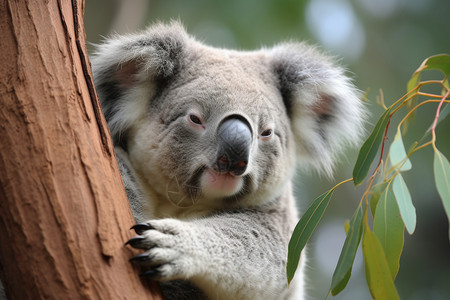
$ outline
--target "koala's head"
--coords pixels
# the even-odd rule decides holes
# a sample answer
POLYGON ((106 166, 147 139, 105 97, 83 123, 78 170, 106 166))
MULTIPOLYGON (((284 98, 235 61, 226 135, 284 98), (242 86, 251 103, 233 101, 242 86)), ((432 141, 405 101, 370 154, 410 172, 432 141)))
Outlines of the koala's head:
POLYGON ((261 204, 276 199, 283 191, 290 180, 297 163, 309 165, 327 173, 331 172, 335 155, 344 143, 357 141, 362 129, 362 107, 357 91, 341 69, 312 47, 299 43, 288 43, 252 52, 233 51, 208 47, 189 36, 178 23, 167 25, 159 24, 140 34, 116 37, 108 40, 100 46, 92 61, 96 86, 109 127, 115 144, 124 148, 146 188, 179 206, 202 205, 218 208, 261 204))

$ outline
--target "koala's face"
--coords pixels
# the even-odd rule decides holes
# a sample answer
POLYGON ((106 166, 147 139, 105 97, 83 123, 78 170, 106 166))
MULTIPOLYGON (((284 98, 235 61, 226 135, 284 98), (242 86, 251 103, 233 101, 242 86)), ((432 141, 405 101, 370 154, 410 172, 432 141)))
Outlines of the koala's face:
POLYGON ((95 82, 115 144, 124 147, 145 188, 158 197, 180 208, 194 206, 211 208, 246 207, 265 204, 278 199, 289 182, 297 162, 311 165, 330 173, 334 154, 343 142, 356 140, 361 132, 362 110, 358 94, 342 71, 313 48, 302 44, 286 44, 253 52, 230 51, 205 46, 187 35, 179 24, 154 26, 142 34, 113 39, 102 45, 93 60, 95 82))
POLYGON ((128 149, 133 166, 158 193, 177 205, 186 206, 197 204, 221 208, 234 205, 251 204, 263 195, 267 199, 274 199, 290 178, 294 165, 294 156, 293 139, 289 125, 289 118, 274 74, 269 68, 264 54, 244 54, 207 48, 202 48, 191 54, 187 54, 180 63, 178 71, 151 100, 138 110, 145 111, 139 121, 132 124, 128 134, 128 149))

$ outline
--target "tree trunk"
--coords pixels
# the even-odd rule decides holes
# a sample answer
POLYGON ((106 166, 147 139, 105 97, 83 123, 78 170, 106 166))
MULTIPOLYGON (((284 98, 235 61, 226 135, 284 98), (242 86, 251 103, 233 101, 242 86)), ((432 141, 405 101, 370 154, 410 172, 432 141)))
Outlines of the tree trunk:
POLYGON ((110 136, 95 93, 86 49, 83 22, 84 1, 14 1, 0 0, 0 29, 1 35, 0 64, 0 274, 9 299, 161 299, 156 285, 143 282, 127 260, 134 254, 123 243, 133 235, 128 229, 134 223, 119 173, 110 136))

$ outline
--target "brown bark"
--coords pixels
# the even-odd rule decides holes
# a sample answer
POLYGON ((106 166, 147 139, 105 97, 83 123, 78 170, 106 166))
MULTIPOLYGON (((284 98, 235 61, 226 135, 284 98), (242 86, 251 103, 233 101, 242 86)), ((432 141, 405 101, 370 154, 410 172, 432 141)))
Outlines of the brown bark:
POLYGON ((13 299, 161 299, 150 291, 158 289, 140 280, 138 273, 128 262, 133 252, 122 245, 133 234, 127 229, 134 223, 119 174, 110 137, 95 94, 85 43, 83 20, 84 1, 14 1, 0 0, 0 27, 1 36, 0 61, 0 274, 8 296, 13 299))

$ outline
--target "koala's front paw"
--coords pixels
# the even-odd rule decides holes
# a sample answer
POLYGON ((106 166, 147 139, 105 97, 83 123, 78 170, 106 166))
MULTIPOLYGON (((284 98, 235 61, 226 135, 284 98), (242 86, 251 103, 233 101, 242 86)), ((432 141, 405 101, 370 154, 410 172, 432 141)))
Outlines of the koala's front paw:
POLYGON ((126 244, 138 249, 146 250, 145 252, 129 259, 144 266, 147 270, 140 275, 144 276, 148 276, 154 279, 163 281, 167 280, 180 279, 188 277, 190 272, 194 269, 194 261, 191 254, 188 250, 195 248, 195 240, 189 232, 190 224, 182 221, 171 219, 161 219, 137 224, 132 227, 138 235, 130 239, 126 244))

